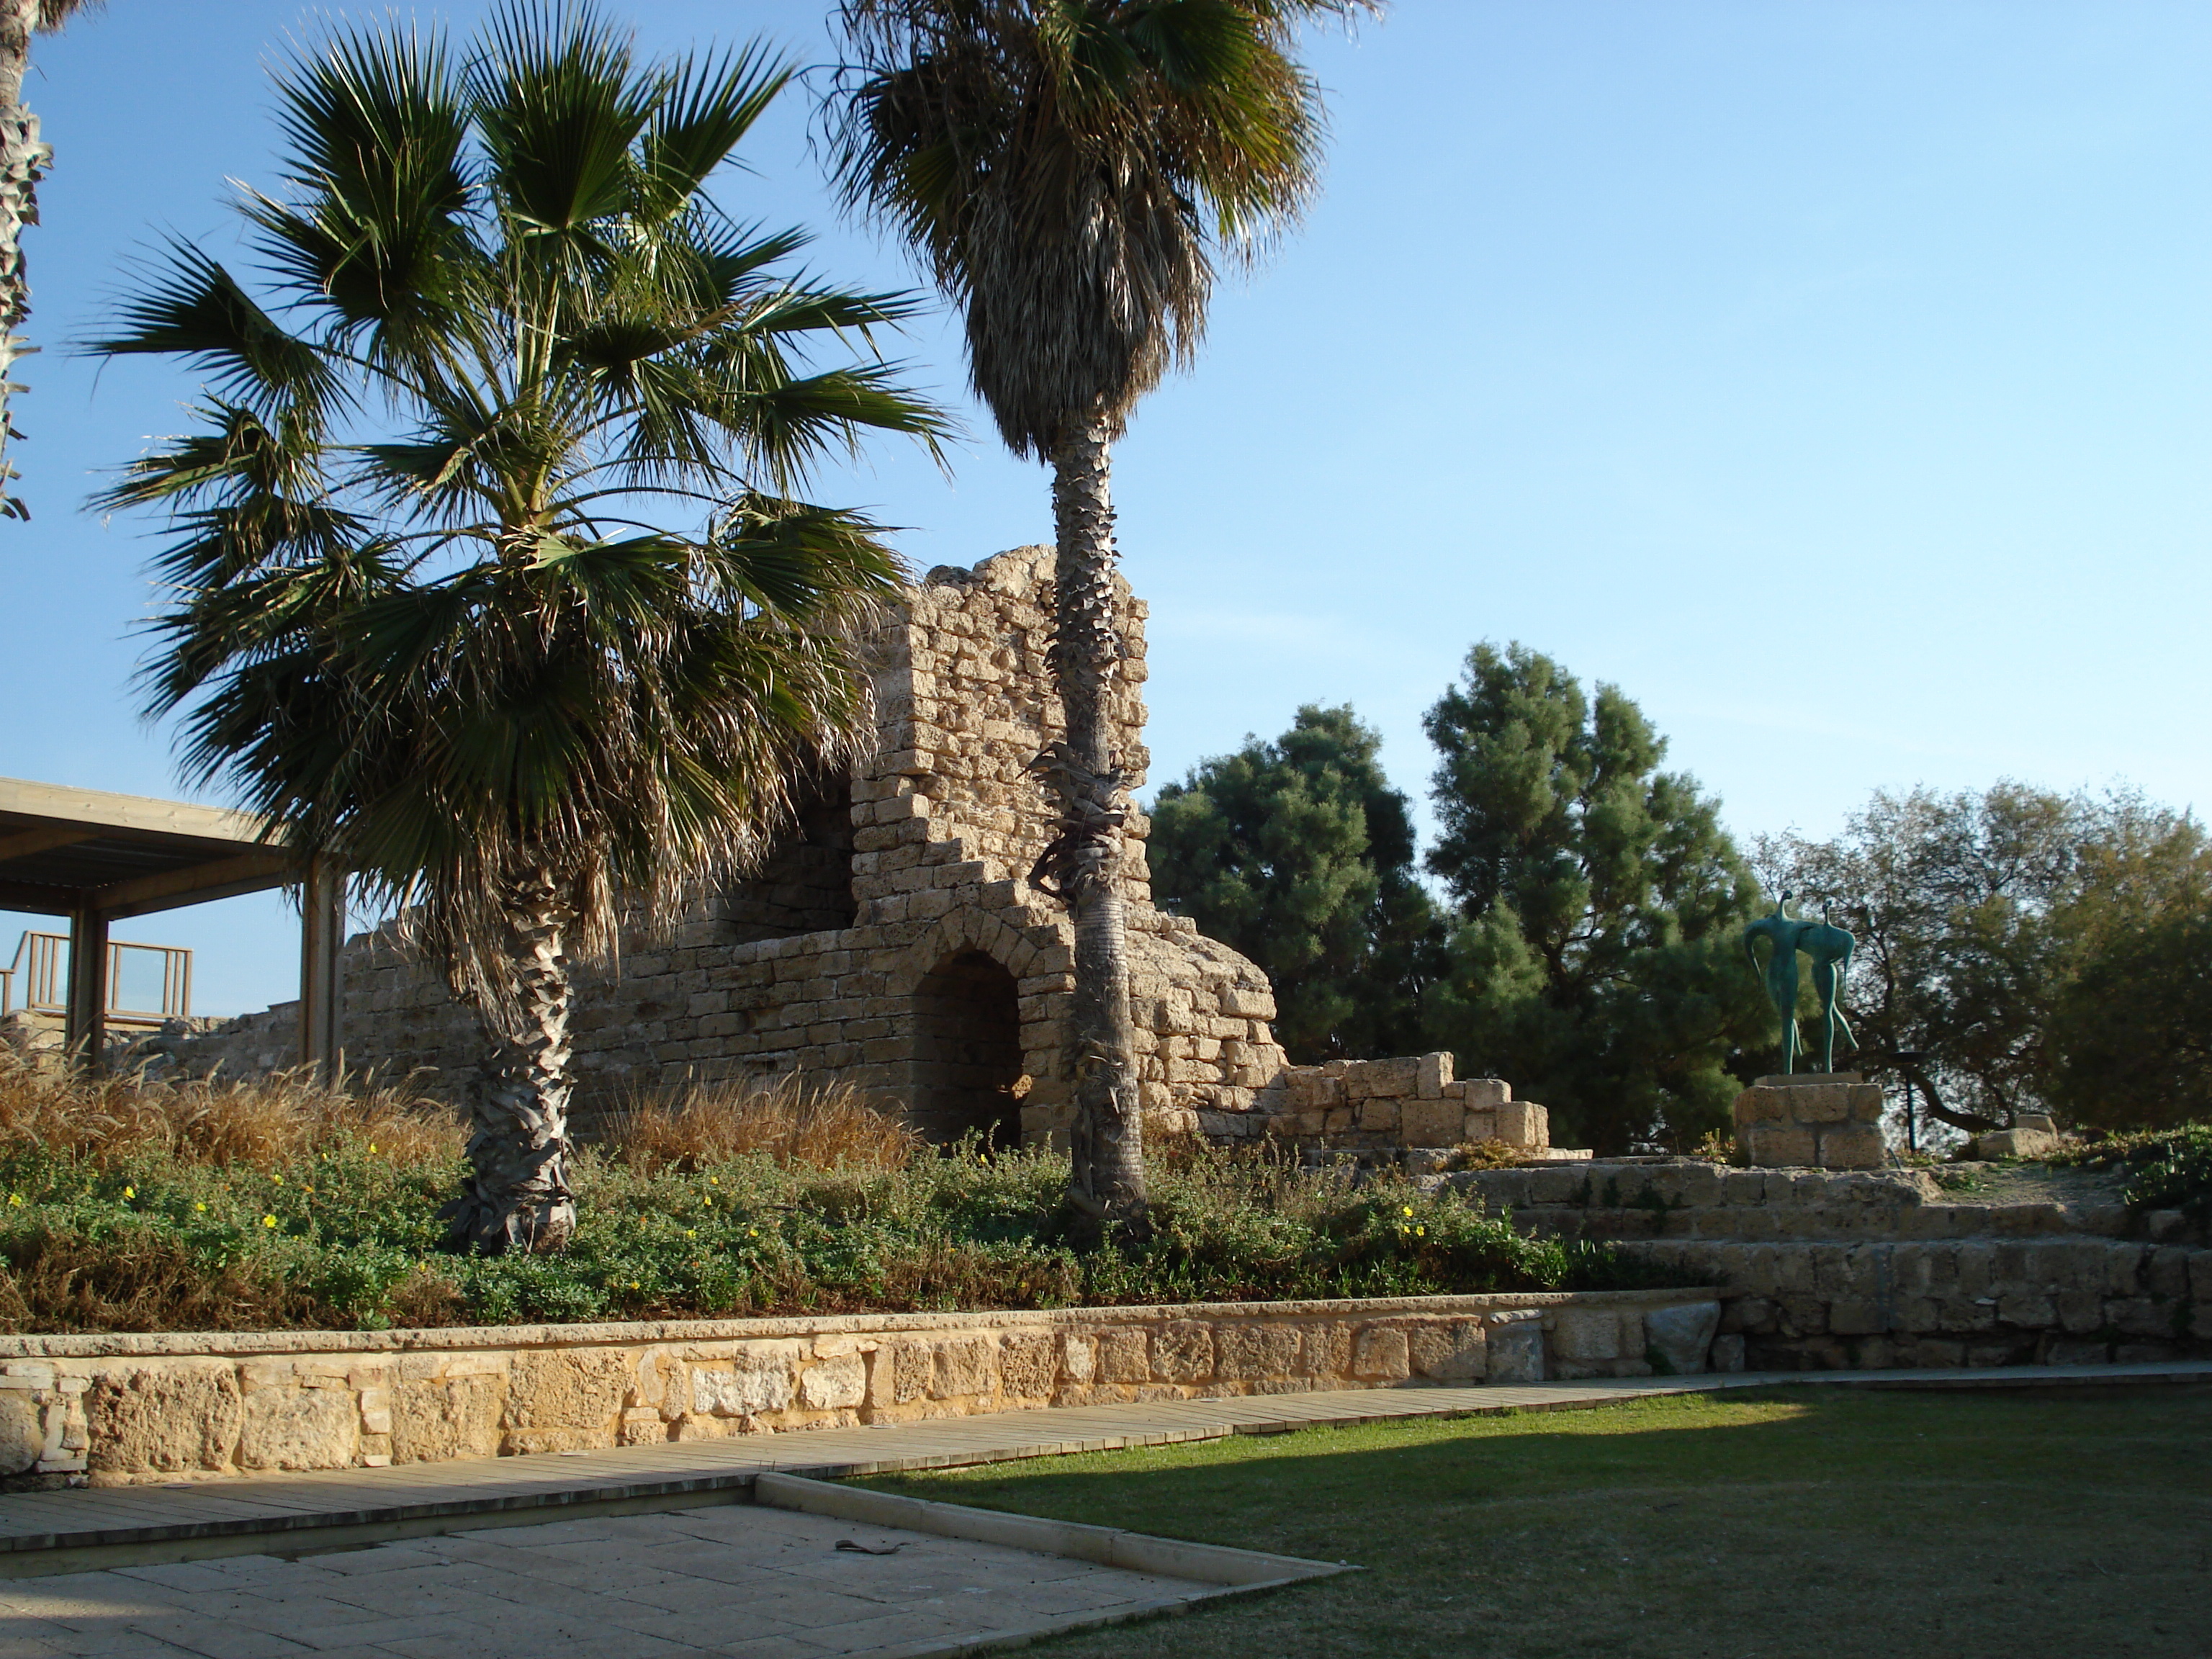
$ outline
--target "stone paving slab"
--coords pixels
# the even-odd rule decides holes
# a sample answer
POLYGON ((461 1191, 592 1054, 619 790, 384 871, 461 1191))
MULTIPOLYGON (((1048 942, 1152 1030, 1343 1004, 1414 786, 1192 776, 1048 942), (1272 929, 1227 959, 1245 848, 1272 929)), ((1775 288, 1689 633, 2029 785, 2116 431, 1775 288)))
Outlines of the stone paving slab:
POLYGON ((474 1531, 289 1559, 264 1554, 21 1579, 0 1587, 0 1651, 15 1659, 97 1654, 106 1659, 270 1659, 314 1655, 328 1659, 656 1659, 711 1654, 745 1659, 820 1659, 859 1653, 917 1659, 1023 1642, 1061 1630, 1172 1611, 1226 1591, 1220 1584, 1000 1545, 747 1505, 474 1531), (841 1538, 886 1554, 839 1550, 841 1538))
POLYGON ((447 1531, 472 1519, 535 1520, 568 1507, 741 1501, 758 1473, 775 1469, 821 1480, 1408 1418, 1584 1408, 1659 1395, 1781 1386, 1975 1388, 2212 1382, 2212 1361, 2155 1364, 1748 1373, 1457 1388, 1379 1389, 1021 1411, 888 1425, 572 1453, 468 1460, 193 1483, 0 1495, 0 1577, 55 1571, 37 1558, 48 1552, 171 1547, 186 1556, 268 1547, 268 1535, 288 1534, 287 1548, 308 1548, 307 1534, 339 1542, 349 1530, 402 1526, 447 1531))

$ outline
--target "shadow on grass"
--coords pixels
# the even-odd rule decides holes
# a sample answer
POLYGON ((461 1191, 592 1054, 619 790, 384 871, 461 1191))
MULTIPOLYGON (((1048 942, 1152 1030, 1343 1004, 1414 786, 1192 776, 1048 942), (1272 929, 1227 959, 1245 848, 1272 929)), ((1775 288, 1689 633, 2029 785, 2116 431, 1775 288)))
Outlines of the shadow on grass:
POLYGON ((1172 1622, 1070 1638, 1043 1650, 1057 1655, 1515 1655, 1738 1656, 2069 1655, 2100 1650, 2179 1658, 2212 1653, 2212 1389, 2013 1395, 1808 1390, 1659 1400, 1571 1413, 1373 1425, 887 1479, 869 1484, 960 1502, 1358 1564, 1368 1571, 1172 1622))

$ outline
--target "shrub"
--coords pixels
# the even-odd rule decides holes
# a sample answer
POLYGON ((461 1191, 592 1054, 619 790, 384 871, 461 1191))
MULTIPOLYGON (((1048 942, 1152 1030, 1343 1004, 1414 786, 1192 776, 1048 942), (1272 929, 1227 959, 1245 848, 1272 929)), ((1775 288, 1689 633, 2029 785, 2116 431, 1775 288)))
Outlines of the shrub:
POLYGON ((1183 1146, 1152 1172, 1154 1238, 1144 1246, 1079 1252, 1070 1243, 1064 1157, 1044 1152, 985 1155, 972 1143, 940 1156, 850 1093, 802 1088, 722 1089, 639 1103, 623 1121, 625 1139, 575 1158, 580 1225, 562 1255, 492 1258, 444 1254, 438 1214, 464 1170, 452 1113, 394 1091, 356 1101, 288 1079, 222 1086, 61 1083, 0 1076, 0 1328, 18 1331, 354 1328, 1396 1295, 1650 1283, 1650 1273, 1602 1248, 1525 1238, 1452 1193, 1425 1194, 1407 1181, 1300 1171, 1279 1156, 1183 1146))
POLYGON ((2131 1211, 2175 1210, 2184 1212, 2200 1225, 2212 1226, 2212 1123, 2199 1121, 2164 1129, 2113 1135, 2092 1144, 2069 1148, 2053 1156, 2051 1161, 2122 1172, 2125 1178, 2122 1197, 2131 1211))

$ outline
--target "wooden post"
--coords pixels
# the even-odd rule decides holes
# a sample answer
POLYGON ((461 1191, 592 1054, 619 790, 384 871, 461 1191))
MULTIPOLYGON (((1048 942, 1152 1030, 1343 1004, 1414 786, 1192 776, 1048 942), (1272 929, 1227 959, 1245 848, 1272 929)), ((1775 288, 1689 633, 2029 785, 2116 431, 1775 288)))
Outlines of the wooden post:
POLYGON ((326 1085, 335 1086, 342 1078, 342 1059, 340 954, 346 929, 345 873, 321 857, 310 858, 301 894, 302 915, 300 1036, 299 1059, 326 1085))
POLYGON ((104 1069, 106 1011, 109 990, 107 920, 104 914, 88 905, 71 912, 69 975, 65 1000, 65 1052, 71 1061, 95 1075, 104 1069))

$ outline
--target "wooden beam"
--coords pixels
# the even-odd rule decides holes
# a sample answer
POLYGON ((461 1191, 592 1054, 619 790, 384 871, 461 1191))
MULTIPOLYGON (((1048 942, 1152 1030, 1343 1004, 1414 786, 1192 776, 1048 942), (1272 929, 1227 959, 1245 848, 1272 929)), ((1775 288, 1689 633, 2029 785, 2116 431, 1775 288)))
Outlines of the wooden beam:
POLYGON ((284 885, 299 878, 299 860, 289 854, 260 851, 118 882, 92 890, 89 900, 106 915, 112 919, 140 915, 184 905, 284 885))
POLYGON ((58 825, 51 827, 40 827, 0 834, 0 862, 20 857, 24 857, 93 839, 96 832, 82 826, 58 825))
POLYGON ((65 1051, 71 1060, 95 1076, 104 1069, 109 963, 106 918, 97 909, 88 906, 72 913, 64 1031, 65 1051))
POLYGON ((0 812, 102 830, 149 832, 244 846, 264 845, 264 821, 247 814, 191 804, 0 777, 0 812))
POLYGON ((299 1059, 327 1086, 336 1086, 342 1079, 342 1030, 343 989, 340 978, 340 954, 346 927, 346 884, 344 873, 324 858, 311 859, 301 896, 302 915, 299 1059))
POLYGON ((81 907, 84 896, 81 890, 44 884, 33 884, 0 878, 0 909, 65 917, 81 907))

